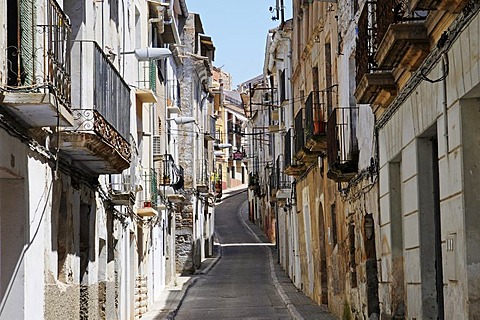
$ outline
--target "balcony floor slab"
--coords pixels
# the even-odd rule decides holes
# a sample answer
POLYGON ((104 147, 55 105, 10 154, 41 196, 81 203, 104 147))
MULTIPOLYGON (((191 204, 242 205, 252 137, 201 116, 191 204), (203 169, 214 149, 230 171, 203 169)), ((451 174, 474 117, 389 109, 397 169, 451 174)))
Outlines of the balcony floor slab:
POLYGON ((30 127, 52 127, 56 126, 67 127, 74 125, 74 119, 71 111, 58 101, 53 94, 49 93, 15 92, 6 92, 0 95, 0 104, 10 113, 21 120, 30 127))
POLYGON ((109 174, 120 173, 130 166, 130 159, 125 158, 110 144, 105 141, 94 132, 72 132, 66 131, 60 133, 59 140, 59 144, 60 150, 68 154, 72 160, 80 162, 91 171, 96 174, 109 174))

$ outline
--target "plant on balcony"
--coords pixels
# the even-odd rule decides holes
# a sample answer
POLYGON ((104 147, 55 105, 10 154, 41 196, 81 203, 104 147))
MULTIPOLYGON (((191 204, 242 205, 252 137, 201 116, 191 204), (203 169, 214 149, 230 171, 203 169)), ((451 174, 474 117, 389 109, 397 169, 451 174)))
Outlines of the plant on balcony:
POLYGON ((164 175, 163 178, 163 184, 167 185, 171 183, 171 180, 170 175, 166 174, 168 175, 164 175))

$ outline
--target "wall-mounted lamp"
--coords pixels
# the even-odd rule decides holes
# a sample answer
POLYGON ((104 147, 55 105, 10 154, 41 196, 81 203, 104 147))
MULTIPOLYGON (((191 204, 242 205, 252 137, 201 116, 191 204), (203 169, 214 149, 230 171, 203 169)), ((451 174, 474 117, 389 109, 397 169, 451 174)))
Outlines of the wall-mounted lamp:
POLYGON ((168 48, 146 47, 148 48, 136 49, 133 51, 123 52, 120 54, 135 54, 136 58, 140 61, 158 60, 172 56, 172 52, 168 48))
POLYGON ((196 123, 196 119, 193 117, 185 116, 187 117, 182 117, 168 118, 165 120, 169 121, 174 120, 177 125, 182 124, 196 123))
POLYGON ((223 149, 224 149, 232 147, 232 144, 228 143, 221 143, 217 145, 218 148, 223 149))

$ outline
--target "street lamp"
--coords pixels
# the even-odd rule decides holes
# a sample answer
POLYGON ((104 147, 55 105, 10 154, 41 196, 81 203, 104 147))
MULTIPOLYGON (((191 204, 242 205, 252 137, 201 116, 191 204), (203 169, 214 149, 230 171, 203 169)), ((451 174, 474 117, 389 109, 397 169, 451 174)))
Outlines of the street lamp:
POLYGON ((173 120, 177 125, 182 124, 196 123, 196 119, 194 117, 186 116, 184 117, 166 118, 166 121, 170 121, 173 120))
POLYGON ((157 60, 166 58, 171 57, 172 53, 169 48, 147 47, 145 48, 140 49, 136 49, 133 51, 123 52, 120 54, 135 54, 136 57, 138 61, 144 61, 157 60))
POLYGON ((228 143, 221 143, 217 145, 218 148, 223 149, 224 149, 232 147, 232 144, 228 143))

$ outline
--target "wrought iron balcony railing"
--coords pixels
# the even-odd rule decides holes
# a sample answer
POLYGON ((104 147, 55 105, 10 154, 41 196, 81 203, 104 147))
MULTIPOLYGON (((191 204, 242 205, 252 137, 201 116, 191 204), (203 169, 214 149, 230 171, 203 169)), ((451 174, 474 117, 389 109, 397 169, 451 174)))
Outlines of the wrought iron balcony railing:
POLYGON ((251 189, 255 189, 259 188, 259 177, 258 173, 252 172, 250 172, 249 175, 248 184, 248 188, 251 189))
POLYGON ((356 134, 356 130, 358 114, 358 107, 343 107, 335 108, 329 118, 328 125, 328 144, 327 155, 329 167, 328 177, 336 181, 347 181, 353 177, 357 172, 358 168, 358 160, 359 152, 356 134))
POLYGON ((288 129, 286 134, 285 137, 284 149, 285 167, 289 167, 290 166, 292 161, 291 142, 291 137, 292 129, 288 129))
POLYGON ((203 189, 201 190, 209 189, 209 171, 210 173, 209 166, 209 162, 207 158, 205 159, 198 159, 196 163, 196 167, 195 169, 196 175, 196 179, 195 184, 196 182, 197 189, 203 189))
POLYGON ((208 129, 207 127, 205 134, 204 132, 206 140, 215 140, 216 138, 216 118, 212 116, 209 116, 208 119, 208 129))
POLYGON ((139 61, 138 66, 138 73, 137 88, 151 90, 155 92, 156 88, 156 77, 157 67, 156 62, 152 60, 153 61, 139 61))
POLYGON ((274 197, 276 193, 277 187, 278 189, 278 184, 276 171, 277 171, 276 167, 274 166, 272 169, 272 171, 269 176, 269 187, 271 196, 274 197))
POLYGON ((136 198, 133 180, 131 174, 123 174, 116 175, 112 175, 111 181, 109 187, 109 191, 111 199, 113 204, 118 205, 122 205, 131 206, 135 202, 136 198))
POLYGON ((55 0, 39 0, 19 3, 11 1, 7 4, 8 14, 6 16, 8 24, 6 40, 6 68, 5 72, 6 76, 0 84, 2 95, 2 105, 15 107, 7 109, 26 122, 29 126, 68 126, 72 124, 73 120, 70 113, 71 107, 71 60, 70 47, 71 27, 69 19, 55 0))
POLYGON ((130 108, 131 104, 130 89, 108 58, 103 52, 97 43, 89 41, 73 42, 72 51, 72 57, 76 62, 72 67, 72 72, 76 81, 72 82, 72 109, 76 124, 71 128, 67 128, 60 133, 59 140, 60 146, 63 151, 69 154, 74 161, 81 162, 95 174, 119 173, 130 166, 131 156, 130 145, 128 141, 130 128, 130 108))
MULTIPOLYGON (((126 161, 130 161, 131 153, 131 149, 129 143, 124 138, 102 115, 98 110, 92 109, 74 109, 73 114, 76 124, 72 132, 78 133, 85 132, 91 132, 109 145, 126 161)), ((102 152, 102 150, 97 150, 98 152, 102 152)), ((69 130, 64 131, 69 133, 69 130)))
POLYGON ((130 88, 97 43, 90 41, 77 41, 73 43, 72 52, 72 56, 77 62, 71 68, 79 78, 79 82, 72 83, 72 102, 74 105, 74 109, 93 109, 100 113, 108 122, 112 126, 117 130, 124 139, 128 139, 130 127, 130 107, 131 103, 130 94, 130 88))
POLYGON ((162 162, 162 166, 160 170, 162 177, 160 180, 160 184, 164 185, 168 185, 172 187, 176 191, 180 190, 184 188, 184 170, 182 166, 177 166, 172 155, 170 154, 166 154, 162 162))
POLYGON ((71 26, 68 18, 55 0, 40 0, 40 6, 44 6, 45 10, 44 14, 36 13, 37 5, 32 2, 30 5, 24 4, 15 9, 17 16, 8 17, 9 21, 16 22, 18 29, 14 32, 9 33, 7 37, 8 45, 6 49, 8 62, 8 75, 6 87, 16 89, 28 91, 32 90, 53 92, 63 105, 70 107, 70 56, 69 43, 71 35, 71 26))
POLYGON ((284 171, 286 167, 285 161, 283 155, 279 155, 277 158, 275 167, 276 169, 276 175, 277 189, 290 189, 291 184, 289 179, 287 175, 284 172, 284 171))
POLYGON ((320 101, 320 92, 316 91, 312 91, 309 95, 306 101, 305 106, 305 126, 306 138, 307 140, 311 139, 315 136, 324 135, 326 134, 326 121, 327 117, 325 108, 323 106, 320 101))
POLYGON ((358 36, 356 42, 356 83, 359 84, 365 74, 370 73, 376 70, 377 66, 374 58, 378 48, 388 28, 395 20, 395 14, 394 10, 396 5, 396 0, 387 0, 383 1, 370 1, 366 3, 358 21, 358 36))
POLYGON ((295 117, 294 124, 294 146, 295 154, 296 154, 303 150, 305 143, 304 119, 303 114, 304 116, 304 109, 300 109, 297 113, 295 117))

